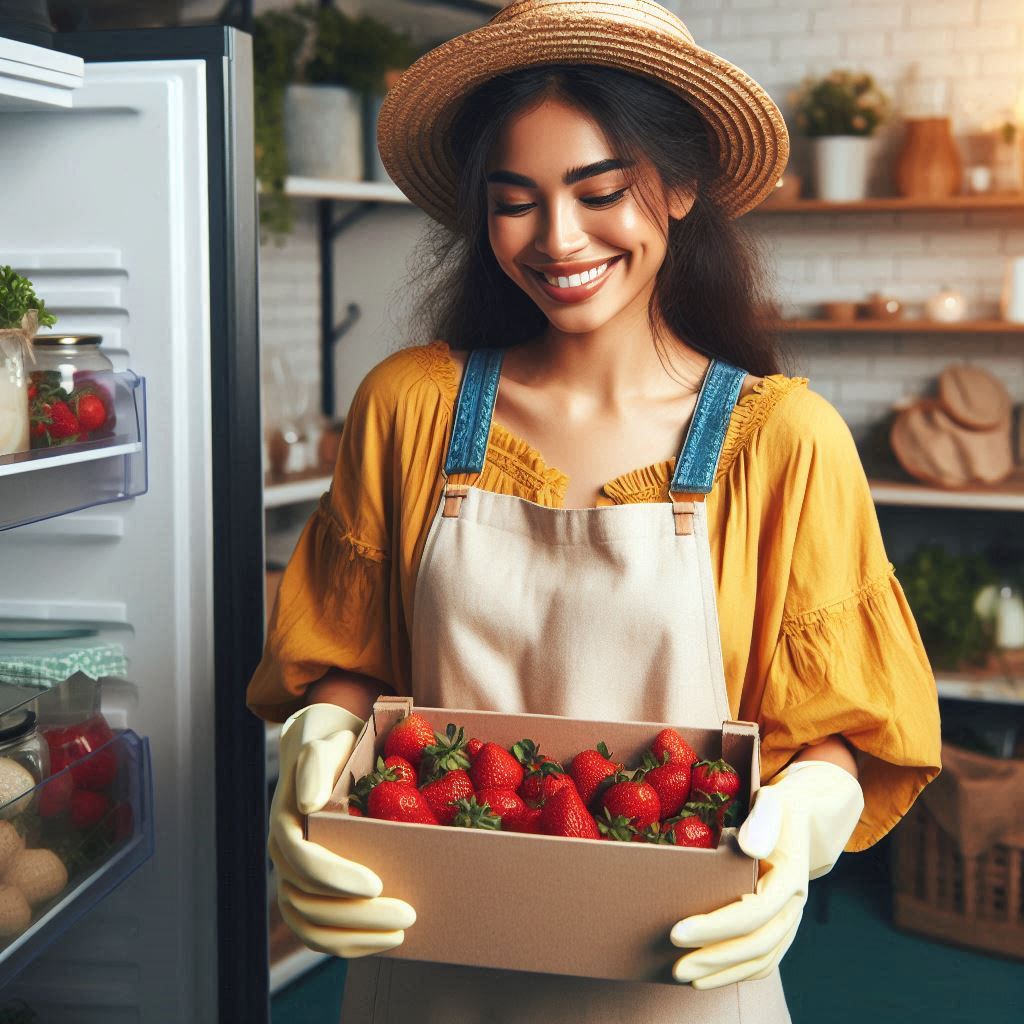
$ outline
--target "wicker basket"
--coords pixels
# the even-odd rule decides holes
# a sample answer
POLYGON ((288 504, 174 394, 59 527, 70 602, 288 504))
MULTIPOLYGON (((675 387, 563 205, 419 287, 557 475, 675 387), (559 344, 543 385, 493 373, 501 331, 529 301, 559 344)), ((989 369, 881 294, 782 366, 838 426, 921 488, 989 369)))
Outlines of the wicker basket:
POLYGON ((996 843, 978 856, 964 857, 954 839, 942 829, 925 804, 919 799, 893 833, 894 925, 946 942, 1024 960, 1024 850, 996 843))

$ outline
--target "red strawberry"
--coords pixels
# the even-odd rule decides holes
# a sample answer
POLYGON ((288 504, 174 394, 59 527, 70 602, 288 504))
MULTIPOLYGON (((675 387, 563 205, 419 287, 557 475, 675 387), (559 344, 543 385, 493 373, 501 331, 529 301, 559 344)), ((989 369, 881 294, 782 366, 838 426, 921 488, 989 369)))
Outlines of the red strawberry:
POLYGON ((492 810, 487 802, 481 802, 476 795, 457 801, 452 823, 456 827, 472 828, 486 830, 501 830, 503 822, 499 815, 492 810))
POLYGON ((675 730, 667 728, 660 731, 651 745, 651 752, 660 764, 663 760, 663 756, 667 751, 670 761, 691 765, 699 759, 697 755, 686 741, 675 730))
POLYGON ((675 838, 675 845, 696 848, 716 848, 718 843, 717 811, 713 805, 703 802, 692 802, 687 804, 678 816, 665 823, 665 827, 671 828, 675 838))
POLYGON ((113 806, 111 836, 114 842, 119 842, 128 839, 134 833, 134 813, 131 803, 127 801, 121 801, 113 806))
POLYGON ((472 764, 483 745, 483 741, 477 738, 470 738, 466 744, 466 752, 472 764))
POLYGON ((622 764, 616 764, 612 762, 606 745, 602 742, 593 749, 584 750, 576 755, 570 765, 569 772, 584 803, 589 806, 600 785, 622 768, 622 764))
POLYGON ((669 759, 669 752, 665 751, 660 762, 649 752, 644 755, 644 780, 657 792, 661 806, 661 818, 665 819, 673 816, 679 812, 688 799, 691 786, 691 765, 681 762, 674 762, 669 759))
POLYGON ((67 771, 61 771, 46 781, 41 790, 37 813, 43 818, 55 817, 65 812, 68 808, 71 796, 74 790, 74 783, 71 773, 67 771))
POLYGON ((524 774, 522 766, 508 750, 493 742, 485 742, 473 762, 470 774, 473 784, 477 790, 492 788, 504 788, 517 790, 522 783, 524 774))
POLYGON ((372 788, 367 799, 367 812, 370 817, 394 821, 437 825, 439 823, 434 813, 424 797, 415 787, 405 783, 386 781, 382 781, 372 788))
POLYGON ((422 786, 419 790, 441 824, 451 825, 456 812, 455 803, 461 799, 473 796, 474 788, 468 774, 463 769, 456 769, 447 773, 441 777, 422 786))
POLYGON ((109 798, 101 793, 82 790, 71 793, 70 800, 70 820, 73 827, 83 830, 91 827, 101 820, 111 805, 109 798))
POLYGON ((573 782, 558 762, 542 754, 532 740, 524 739, 513 745, 512 752, 524 767, 524 779, 518 790, 519 796, 530 806, 540 806, 551 794, 564 786, 573 782))
POLYGON ((420 765, 421 781, 425 783, 441 777, 446 773, 458 769, 464 770, 470 768, 470 760, 465 751, 464 729, 459 728, 456 732, 456 726, 450 722, 446 728, 445 737, 435 736, 435 741, 425 747, 420 765))
POLYGON ((609 788, 598 798, 601 809, 609 812, 612 817, 621 816, 627 818, 632 826, 638 833, 642 832, 661 817, 661 809, 659 797, 655 789, 642 780, 642 772, 639 777, 617 774, 609 788))
POLYGON ((666 844, 677 845, 677 839, 675 831, 678 822, 671 823, 655 822, 640 835, 640 841, 652 844, 666 844))
POLYGON ((423 755, 424 748, 438 741, 433 729, 425 719, 416 713, 410 713, 392 728, 385 740, 384 749, 384 756, 398 755, 410 762, 414 767, 418 767, 423 755))
POLYGON ((566 786, 562 788, 548 799, 541 812, 540 825, 542 832, 549 835, 593 839, 600 839, 600 834, 596 822, 590 814, 575 788, 566 786))
POLYGON ((80 423, 68 405, 62 400, 57 400, 50 404, 47 413, 51 421, 48 427, 48 431, 51 437, 65 439, 75 439, 81 430, 80 423))
POLYGON ((75 405, 75 412, 82 429, 88 432, 99 429, 106 423, 107 417, 106 406, 97 394, 90 392, 85 392, 79 396, 75 405))
POLYGON ((692 770, 691 789, 693 793, 702 792, 712 797, 716 794, 720 794, 727 799, 717 803, 719 828, 721 827, 729 806, 738 795, 741 782, 737 771, 724 760, 700 760, 695 763, 692 770))
POLYGON ((383 764, 385 768, 390 769, 394 777, 393 781, 405 782, 415 786, 417 785, 417 775, 416 770, 410 762, 401 756, 396 755, 392 755, 383 759, 383 764))
POLYGON ((503 821, 503 830, 516 832, 534 834, 542 834, 541 824, 542 808, 534 808, 526 806, 522 815, 509 820, 503 821))
POLYGON ((350 803, 348 807, 348 813, 352 816, 364 816, 363 812, 355 803, 350 803))
POLYGON ((491 788, 481 790, 476 794, 478 802, 482 804, 487 803, 493 812, 501 819, 503 828, 511 829, 514 822, 521 818, 529 808, 514 790, 506 789, 491 788))

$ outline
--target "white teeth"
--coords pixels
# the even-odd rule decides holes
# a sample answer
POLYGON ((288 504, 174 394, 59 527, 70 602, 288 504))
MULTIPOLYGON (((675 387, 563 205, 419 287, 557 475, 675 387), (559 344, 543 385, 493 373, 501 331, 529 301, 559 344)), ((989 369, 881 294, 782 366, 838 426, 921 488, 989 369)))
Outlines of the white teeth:
POLYGON ((581 284, 586 283, 595 279, 607 269, 609 263, 604 263, 597 267, 580 274, 575 274, 568 277, 563 276, 555 278, 549 275, 544 275, 545 279, 549 284, 562 288, 577 287, 581 284))

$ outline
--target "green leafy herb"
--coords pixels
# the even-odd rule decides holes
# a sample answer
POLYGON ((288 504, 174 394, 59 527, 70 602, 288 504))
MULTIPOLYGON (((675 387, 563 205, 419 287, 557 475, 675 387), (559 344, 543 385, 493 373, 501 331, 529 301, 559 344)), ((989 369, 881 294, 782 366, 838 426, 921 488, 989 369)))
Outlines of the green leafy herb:
POLYGON ((10 265, 0 266, 0 329, 19 328, 26 313, 33 309, 38 311, 40 326, 51 327, 57 322, 56 316, 46 310, 44 302, 36 296, 31 282, 26 278, 16 273, 10 265))

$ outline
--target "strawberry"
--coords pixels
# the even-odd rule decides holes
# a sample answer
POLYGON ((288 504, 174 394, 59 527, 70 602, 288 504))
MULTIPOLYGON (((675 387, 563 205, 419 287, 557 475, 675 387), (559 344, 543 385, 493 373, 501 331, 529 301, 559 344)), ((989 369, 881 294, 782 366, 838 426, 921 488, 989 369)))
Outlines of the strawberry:
POLYGON ((595 748, 582 751, 576 755, 570 765, 569 773, 575 784, 581 798, 586 805, 590 805, 596 792, 603 782, 620 771, 623 765, 612 762, 606 745, 601 741, 595 748))
POLYGON ((91 827, 101 820, 111 806, 109 798, 101 793, 84 790, 72 792, 70 799, 70 822, 76 829, 83 830, 91 827))
POLYGON ((501 819, 503 828, 511 828, 514 822, 521 818, 529 808, 523 800, 514 790, 506 789, 491 788, 481 790, 476 794, 478 802, 488 804, 494 813, 501 819))
POLYGON ((350 803, 348 807, 348 813, 352 816, 364 816, 363 812, 355 803, 350 803))
POLYGON ((652 844, 666 844, 677 845, 677 839, 675 831, 676 827, 676 823, 671 824, 660 822, 655 822, 640 834, 640 841, 652 844))
POLYGON ((540 806, 553 793, 565 785, 572 784, 572 780, 565 772, 561 764, 541 753, 535 743, 529 739, 523 739, 512 746, 512 753, 524 767, 524 779, 518 790, 519 796, 528 804, 535 807, 540 806))
POLYGON ((410 762, 404 758, 397 755, 392 755, 383 759, 383 764, 384 768, 390 769, 394 777, 393 781, 405 782, 412 785, 417 785, 417 775, 416 770, 410 762))
POLYGON ((660 764, 663 760, 663 756, 667 751, 670 761, 691 765, 699 759, 697 755, 686 741, 675 730, 667 728, 660 731, 655 738, 651 746, 651 752, 660 764))
POLYGON ((40 817, 44 818, 55 817, 65 812, 69 806, 71 796, 74 790, 74 783, 71 773, 67 771, 60 771, 50 779, 46 780, 41 790, 39 802, 37 810, 40 817))
POLYGON ((371 789, 367 798, 367 813, 370 817, 394 821, 437 825, 439 823, 433 811, 421 793, 413 786, 405 783, 389 781, 382 781, 371 789))
POLYGON ((413 712, 398 722, 391 730, 385 740, 384 749, 384 756, 399 755, 418 768, 425 748, 438 742, 432 727, 422 716, 413 712))
POLYGON ((612 785, 598 798, 601 809, 610 813, 612 817, 621 816, 627 818, 637 833, 642 832, 661 817, 661 807, 658 795, 654 788, 642 780, 642 769, 632 775, 617 773, 612 779, 612 785))
POLYGON ((456 801, 452 824, 456 827, 474 828, 485 830, 502 830, 502 818, 492 810, 487 802, 481 803, 476 795, 456 801))
POLYGON ((58 400, 50 404, 47 411, 50 420, 48 431, 52 438, 75 440, 81 429, 80 423, 66 402, 58 400))
POLYGON ((547 835, 594 839, 600 839, 600 834, 596 822, 590 814, 575 787, 565 786, 548 799, 541 811, 540 822, 541 831, 547 835))
POLYGON ((507 831, 534 834, 542 834, 541 824, 542 808, 536 808, 525 806, 524 812, 518 817, 503 820, 503 828, 507 831))
POLYGON ((477 738, 470 738, 466 744, 466 752, 472 764, 483 745, 483 741, 477 738))
POLYGON ((739 776, 735 769, 723 760, 701 760, 694 763, 692 771, 691 788, 694 793, 699 792, 712 796, 719 794, 727 798, 724 802, 717 803, 719 828, 721 828, 729 806, 738 795, 741 783, 739 776))
POLYGON ((107 417, 106 407, 101 398, 93 392, 85 392, 80 394, 75 405, 75 412, 82 429, 88 432, 99 429, 106 423, 107 417))
POLYGON ((421 781, 425 783, 440 778, 446 773, 458 769, 464 770, 470 768, 470 760, 465 751, 466 742, 463 729, 459 728, 457 732, 455 724, 449 723, 446 728, 445 737, 435 736, 435 741, 425 747, 420 765, 421 781))
POLYGON ((667 750, 663 754, 661 760, 657 760, 651 752, 646 753, 643 760, 644 772, 644 780, 657 792, 661 806, 661 818, 665 819, 673 816, 679 812, 688 799, 691 786, 691 766, 683 762, 673 762, 667 750))
POLYGON ((474 788, 468 774, 462 769, 455 769, 434 780, 427 783, 420 788, 420 792, 441 824, 450 826, 456 811, 455 803, 461 799, 474 796, 474 788))
POLYGON ((524 774, 522 766, 508 750, 493 742, 485 742, 473 762, 470 773, 474 787, 478 790, 493 788, 505 788, 517 790, 523 781, 524 774))
POLYGON ((676 845, 695 848, 716 848, 718 843, 717 809, 714 805, 706 802, 691 802, 686 805, 681 813, 667 822, 663 826, 671 829, 676 845))

